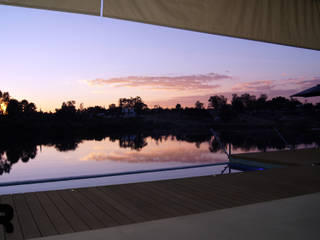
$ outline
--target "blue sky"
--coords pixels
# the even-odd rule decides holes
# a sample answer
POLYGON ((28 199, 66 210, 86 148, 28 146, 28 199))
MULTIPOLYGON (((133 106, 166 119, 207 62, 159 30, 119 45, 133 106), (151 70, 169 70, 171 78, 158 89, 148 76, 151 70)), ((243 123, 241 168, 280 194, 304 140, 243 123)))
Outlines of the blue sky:
POLYGON ((0 5, 0 90, 9 91, 14 98, 32 100, 40 109, 53 110, 61 105, 62 101, 75 100, 79 103, 83 102, 85 106, 102 105, 107 106, 122 97, 140 96, 151 106, 158 104, 165 106, 174 106, 178 101, 184 105, 190 105, 199 100, 206 102, 209 96, 215 94, 224 94, 228 96, 233 92, 248 92, 257 95, 264 92, 271 96, 290 94, 320 82, 320 52, 316 51, 219 36, 100 17, 0 5), (208 77, 212 73, 219 77, 208 77))

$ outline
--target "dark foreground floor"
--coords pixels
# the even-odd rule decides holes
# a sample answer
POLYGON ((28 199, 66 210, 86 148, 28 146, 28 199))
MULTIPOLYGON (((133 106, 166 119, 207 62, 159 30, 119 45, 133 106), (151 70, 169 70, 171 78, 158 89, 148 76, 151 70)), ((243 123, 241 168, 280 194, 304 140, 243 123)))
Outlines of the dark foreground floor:
POLYGON ((260 152, 233 154, 231 157, 232 159, 243 160, 275 164, 291 166, 310 166, 314 164, 320 165, 320 148, 302 148, 304 149, 284 150, 278 151, 260 152))
POLYGON ((295 196, 311 193, 320 192, 320 167, 291 167, 289 168, 274 169, 262 171, 238 173, 229 175, 212 176, 129 184, 68 190, 8 195, 0 197, 1 203, 8 203, 14 207, 15 215, 13 220, 14 232, 6 235, 0 225, 0 238, 11 239, 22 239, 83 231, 159 219, 210 211, 295 196))

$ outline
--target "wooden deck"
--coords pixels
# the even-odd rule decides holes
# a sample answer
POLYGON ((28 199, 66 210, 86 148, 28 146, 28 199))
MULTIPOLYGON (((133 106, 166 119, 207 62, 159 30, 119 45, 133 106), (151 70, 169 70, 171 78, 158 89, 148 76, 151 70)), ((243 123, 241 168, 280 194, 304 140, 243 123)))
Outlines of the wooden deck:
POLYGON ((313 164, 320 164, 320 148, 304 148, 306 149, 284 150, 280 151, 260 152, 249 153, 233 154, 231 157, 231 159, 266 163, 273 164, 277 164, 291 166, 310 166, 313 164))
POLYGON ((262 171, 238 173, 229 175, 210 176, 171 180, 87 188, 71 190, 63 190, 0 196, 0 202, 9 204, 14 207, 15 215, 13 220, 14 232, 10 234, 5 234, 2 226, 0 224, 0 239, 25 239, 60 234, 76 232, 147 221, 203 212, 289 197, 316 192, 320 192, 320 167, 309 167, 294 167, 274 169, 262 171))

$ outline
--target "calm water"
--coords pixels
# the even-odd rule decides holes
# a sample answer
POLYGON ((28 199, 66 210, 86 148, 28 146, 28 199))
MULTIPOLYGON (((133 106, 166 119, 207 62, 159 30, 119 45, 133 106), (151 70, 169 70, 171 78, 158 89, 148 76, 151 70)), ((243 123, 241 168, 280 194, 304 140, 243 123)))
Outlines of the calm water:
MULTIPOLYGON (((100 141, 83 141, 78 144, 76 148, 71 150, 65 149, 62 151, 58 146, 34 146, 33 150, 25 151, 20 153, 20 159, 10 166, 10 171, 4 172, 0 175, 0 182, 21 181, 39 179, 111 173, 182 166, 227 162, 227 158, 225 154, 219 150, 215 152, 209 150, 210 145, 208 141, 195 143, 184 141, 179 141, 174 137, 169 137, 160 140, 156 140, 150 137, 144 138, 141 144, 134 144, 135 136, 128 136, 127 139, 117 140, 106 138, 100 141)), ((29 185, 13 187, 0 187, 0 194, 12 193, 64 188, 100 185, 163 179, 214 174, 219 174, 225 166, 212 167, 164 172, 133 175, 85 180, 81 180, 55 183, 29 185)), ((14 155, 8 151, 1 154, 1 162, 2 166, 8 158, 14 155)), ((258 149, 243 150, 240 148, 232 149, 232 153, 254 151, 258 149)))
POLYGON ((174 139, 169 139, 159 142, 149 137, 145 139, 147 145, 141 149, 132 149, 129 147, 125 148, 119 146, 119 141, 112 142, 107 138, 101 141, 85 141, 79 144, 76 150, 72 150, 61 152, 52 146, 37 146, 37 154, 35 158, 30 160, 26 163, 20 161, 12 166, 10 173, 1 175, 1 181, 10 181, 57 177, 74 176, 92 174, 98 174, 127 171, 133 170, 161 168, 196 164, 222 162, 228 161, 224 153, 211 153, 207 142, 201 144, 197 147, 194 143, 185 142, 174 139))

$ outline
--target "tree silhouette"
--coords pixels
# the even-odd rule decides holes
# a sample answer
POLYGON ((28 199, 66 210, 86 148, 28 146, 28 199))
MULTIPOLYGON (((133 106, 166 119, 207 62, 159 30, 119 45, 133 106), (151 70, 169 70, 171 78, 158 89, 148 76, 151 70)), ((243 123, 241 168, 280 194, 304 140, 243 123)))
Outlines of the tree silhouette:
POLYGON ((241 112, 245 110, 254 110, 256 106, 256 97, 255 95, 251 95, 247 93, 245 93, 240 96, 236 95, 238 94, 233 94, 232 97, 232 102, 231 102, 233 109, 237 112, 241 112))
POLYGON ((32 144, 25 144, 19 145, 13 144, 15 145, 10 145, 5 148, 5 150, 1 151, 0 152, 0 176, 4 173, 9 173, 13 165, 21 160, 21 161, 26 163, 27 162, 31 159, 35 158, 37 154, 37 146, 32 144))
POLYGON ((146 138, 141 135, 143 134, 135 134, 137 135, 132 135, 122 136, 119 140, 119 146, 122 148, 130 148, 134 150, 140 151, 143 147, 147 146, 146 138))
POLYGON ((213 95, 215 96, 211 96, 208 101, 209 101, 209 108, 212 108, 216 110, 221 110, 227 103, 227 98, 223 97, 225 96, 219 95, 221 96, 217 95, 213 95))
POLYGON ((35 104, 31 102, 30 104, 27 100, 23 100, 20 102, 21 108, 23 113, 30 114, 36 112, 36 108, 35 104))
POLYGON ((175 109, 177 110, 181 110, 182 109, 181 104, 177 103, 179 104, 176 104, 175 109))
POLYGON ((236 112, 240 112, 244 110, 245 107, 242 101, 241 97, 240 97, 236 94, 232 94, 232 102, 231 100, 232 107, 236 112))
POLYGON ((30 103, 26 100, 22 100, 20 103, 18 100, 14 99, 11 98, 8 92, 1 92, 0 90, 0 115, 8 114, 8 116, 13 117, 19 117, 25 113, 26 114, 36 113, 36 108, 35 104, 30 102, 30 103))
POLYGON ((26 113, 30 113, 28 114, 32 113, 35 113, 37 108, 36 109, 36 105, 33 103, 29 103, 24 110, 25 112, 26 113))
POLYGON ((1 92, 0 90, 0 98, 2 102, 8 103, 10 100, 10 94, 7 92, 1 92))
POLYGON ((204 104, 199 101, 196 101, 195 106, 196 109, 203 109, 204 108, 204 104))
POLYGON ((116 109, 116 104, 112 103, 114 104, 110 104, 109 106, 109 110, 112 110, 116 109))
POLYGON ((0 175, 1 175, 5 173, 9 173, 11 169, 12 165, 12 164, 8 159, 3 156, 4 153, 0 153, 0 175))
POLYGON ((23 111, 22 104, 21 106, 20 102, 14 99, 10 99, 10 100, 7 106, 7 112, 8 116, 12 117, 16 117, 20 116, 23 111))
POLYGON ((267 98, 268 98, 266 94, 261 94, 259 98, 257 99, 256 104, 257 109, 262 109, 266 108, 266 106, 267 98))
POLYGON ((119 107, 122 108, 130 108, 135 110, 135 112, 140 113, 144 110, 147 109, 147 105, 142 101, 141 97, 138 96, 134 98, 133 97, 129 98, 120 98, 119 101, 119 107))
POLYGON ((20 103, 23 113, 25 111, 29 103, 27 100, 22 100, 20 103))
POLYGON ((84 103, 80 103, 79 107, 79 111, 82 112, 85 110, 84 103))
POLYGON ((63 102, 61 107, 60 109, 56 109, 56 112, 57 116, 66 119, 73 119, 75 117, 76 111, 76 105, 75 107, 76 102, 72 100, 71 101, 63 102))
POLYGON ((60 142, 55 144, 55 148, 60 152, 63 152, 72 151, 76 150, 79 144, 80 142, 81 144, 81 140, 77 140, 65 139, 64 141, 60 141, 60 142))

